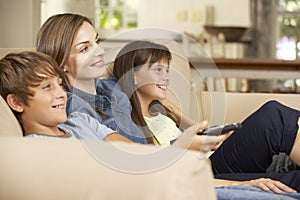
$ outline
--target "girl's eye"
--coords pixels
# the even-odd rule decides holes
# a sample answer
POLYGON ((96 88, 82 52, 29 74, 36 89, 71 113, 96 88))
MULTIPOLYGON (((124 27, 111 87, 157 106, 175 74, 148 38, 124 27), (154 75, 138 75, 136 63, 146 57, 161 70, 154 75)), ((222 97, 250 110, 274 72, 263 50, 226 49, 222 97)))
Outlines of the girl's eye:
POLYGON ((154 69, 154 71, 160 72, 162 69, 162 67, 160 66, 156 66, 154 69))
POLYGON ((158 65, 160 66, 155 66, 153 70, 156 72, 157 72, 161 73, 163 70, 167 73, 169 73, 169 69, 170 71, 169 67, 162 66, 158 65))

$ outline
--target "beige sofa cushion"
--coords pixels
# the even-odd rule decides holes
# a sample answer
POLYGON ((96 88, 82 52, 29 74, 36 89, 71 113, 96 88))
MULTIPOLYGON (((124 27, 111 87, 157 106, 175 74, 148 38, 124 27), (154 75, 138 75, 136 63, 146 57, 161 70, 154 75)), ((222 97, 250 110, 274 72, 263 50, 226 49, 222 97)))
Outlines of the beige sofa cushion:
POLYGON ((276 100, 284 104, 296 109, 300 110, 300 94, 290 94, 268 93, 239 93, 225 92, 227 93, 219 92, 201 92, 201 102, 203 111, 203 115, 206 120, 212 121, 213 124, 231 123, 244 121, 243 120, 265 103, 270 100, 276 100))
POLYGON ((0 96, 0 136, 22 136, 22 131, 20 126, 19 123, 10 109, 4 99, 0 96))
MULTIPOLYGON (((152 172, 136 173, 130 173, 114 169, 114 166, 107 165, 103 160, 99 160, 91 152, 89 147, 78 140, 52 139, 26 138, 12 138, 2 137, 0 140, 0 159, 2 163, 0 166, 0 199, 19 199, 26 200, 39 199, 48 200, 53 199, 57 200, 102 199, 118 200, 120 199, 161 200, 183 200, 216 199, 215 191, 213 185, 211 168, 208 160, 199 160, 197 152, 186 151, 183 155, 169 164, 161 167, 152 172)), ((135 144, 123 143, 117 143, 99 142, 94 144, 94 148, 98 148, 98 151, 112 157, 116 154, 112 149, 111 144, 115 145, 124 150, 139 152, 156 151, 158 147, 135 144)), ((119 163, 141 167, 151 165, 152 159, 144 159, 144 162, 133 162, 130 156, 116 157, 119 163)), ((153 157, 158 162, 165 158, 161 156, 153 157)), ((179 150, 174 148, 174 151, 179 150)))

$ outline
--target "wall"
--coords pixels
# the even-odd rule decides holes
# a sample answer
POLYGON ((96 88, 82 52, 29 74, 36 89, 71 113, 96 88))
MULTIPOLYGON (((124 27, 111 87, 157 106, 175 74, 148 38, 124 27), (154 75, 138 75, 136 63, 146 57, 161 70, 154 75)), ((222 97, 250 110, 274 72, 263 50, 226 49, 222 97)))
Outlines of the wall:
POLYGON ((41 5, 42 9, 42 14, 41 19, 42 23, 49 17, 53 15, 54 14, 68 12, 78 13, 86 16, 92 19, 94 19, 95 8, 94 4, 95 6, 94 0, 43 0, 41 5))
POLYGON ((249 27, 251 23, 250 20, 250 15, 249 0, 187 0, 184 1, 180 0, 163 0, 165 1, 157 0, 146 1, 140 0, 140 7, 138 13, 138 23, 140 27, 150 27, 148 26, 161 27, 166 28, 182 32, 183 31, 188 32, 194 34, 199 34, 201 31, 206 19, 205 15, 206 11, 206 6, 210 5, 214 7, 214 25, 244 26, 249 27))
POLYGON ((40 25, 40 0, 0 0, 0 25, 1 29, 0 34, 0 48, 29 48, 34 46, 35 42, 36 35, 40 25))
MULTIPOLYGON (((249 0, 188 0, 184 1, 180 0, 140 0, 138 12, 138 21, 139 27, 161 27, 181 32, 187 32, 195 34, 199 34, 205 21, 205 5, 214 5, 214 24, 220 25, 250 26, 249 7, 249 0)), ((95 0, 0 0, 0 24, 1 28, 0 37, 0 48, 23 48, 34 47, 36 34, 41 24, 50 16, 57 13, 68 12, 76 12, 94 19, 95 5, 95 0)))

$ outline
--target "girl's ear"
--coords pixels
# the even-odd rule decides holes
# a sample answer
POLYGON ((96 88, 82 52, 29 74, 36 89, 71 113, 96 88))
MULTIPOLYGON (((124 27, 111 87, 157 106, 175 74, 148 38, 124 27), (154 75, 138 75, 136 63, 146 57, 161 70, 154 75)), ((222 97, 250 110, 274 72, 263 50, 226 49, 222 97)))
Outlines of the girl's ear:
POLYGON ((17 112, 23 112, 24 109, 23 102, 19 100, 19 98, 13 94, 9 94, 8 96, 7 94, 6 100, 7 104, 11 107, 10 108, 17 112))

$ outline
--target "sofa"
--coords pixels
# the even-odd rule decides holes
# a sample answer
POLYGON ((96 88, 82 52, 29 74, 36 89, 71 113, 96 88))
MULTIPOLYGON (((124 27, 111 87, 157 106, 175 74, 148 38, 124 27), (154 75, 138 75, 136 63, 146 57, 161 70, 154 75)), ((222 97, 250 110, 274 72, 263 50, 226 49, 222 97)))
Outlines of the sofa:
MULTIPOLYGON (((141 153, 147 155, 153 155, 153 152, 163 152, 162 148, 153 146, 115 142, 92 142, 88 144, 78 140, 24 138, 19 124, 1 96, 0 99, 0 158, 2 162, 0 166, 0 199, 113 199, 216 199, 213 183, 213 177, 209 160, 199 160, 198 152, 184 151, 171 147, 167 154, 153 156, 148 160, 144 158, 142 163, 132 159, 132 154, 141 153), (150 169, 146 168, 154 163, 166 160, 180 150, 179 157, 161 166, 150 169), (121 169, 114 164, 119 164, 148 170, 134 171, 121 169), (115 163, 104 162, 103 158, 98 155, 111 155, 116 158, 115 163), (131 152, 124 156, 123 152, 131 152)), ((192 116, 195 121, 208 120, 213 124, 222 124, 242 121, 251 113, 268 100, 274 99, 300 110, 299 94, 239 93, 198 91, 192 82, 189 66, 184 58, 173 56, 175 65, 171 83, 171 91, 168 98, 188 115, 192 116), (192 85, 187 90, 186 85, 192 85)), ((4 56, 10 49, 0 50, 0 57, 4 56)))
MULTIPOLYGON (((167 151, 159 147, 129 143, 115 142, 104 142, 55 139, 27 138, 22 136, 22 131, 18 122, 2 97, 0 95, 0 158, 1 162, 0 169, 0 199, 11 200, 21 199, 26 200, 40 199, 47 200, 63 200, 70 199, 75 200, 112 199, 143 199, 168 200, 217 199, 214 187, 212 170, 209 159, 199 159, 199 152, 191 151, 169 147, 167 151)), ((0 59, 8 53, 34 49, 0 49, 0 59)))
POLYGON ((162 148, 152 146, 117 142, 99 142, 91 141, 87 143, 77 140, 28 138, 23 137, 21 129, 16 119, 1 96, 0 99, 0 158, 1 162, 0 169, 0 199, 11 200, 21 199, 26 200, 41 199, 46 200, 57 199, 79 199, 165 199, 216 199, 213 183, 213 177, 209 160, 200 160, 197 152, 181 150, 171 147, 167 153, 158 153, 162 148), (117 165, 108 162, 100 155, 107 155, 115 158, 117 165), (133 159, 132 156, 139 152, 145 159, 133 159), (170 156, 174 156, 174 152, 179 152, 178 156, 165 163, 163 161, 168 160, 170 156), (138 170, 127 170, 126 166, 132 167, 138 170), (155 162, 163 164, 151 167, 155 162))

